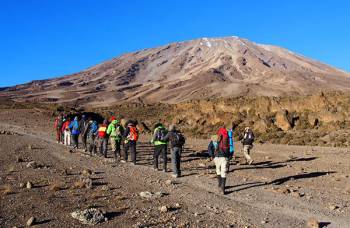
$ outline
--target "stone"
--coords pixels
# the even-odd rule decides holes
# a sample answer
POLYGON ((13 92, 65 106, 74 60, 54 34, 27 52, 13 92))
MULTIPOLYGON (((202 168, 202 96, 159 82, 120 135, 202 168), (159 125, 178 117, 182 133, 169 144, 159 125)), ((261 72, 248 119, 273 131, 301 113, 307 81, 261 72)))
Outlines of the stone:
POLYGON ((33 185, 29 180, 26 185, 27 190, 28 189, 30 189, 34 186, 33 185))
POLYGON ((168 210, 167 206, 162 206, 158 209, 163 213, 164 213, 168 212, 168 210))
POLYGON ((176 203, 174 207, 174 208, 179 209, 181 208, 181 205, 178 203, 176 203))
POLYGON ((335 210, 339 208, 339 206, 335 205, 330 205, 329 208, 331 210, 335 210))
POLYGON ((145 192, 140 192, 139 195, 143 198, 156 198, 164 196, 164 193, 160 192, 152 193, 148 191, 143 191, 145 192))
POLYGON ((291 129, 291 125, 287 117, 287 113, 284 109, 284 111, 281 111, 277 112, 277 113, 275 117, 275 125, 279 128, 284 131, 287 131, 291 129))
POLYGON ((91 225, 96 225, 103 222, 107 221, 107 219, 101 211, 95 208, 88 208, 90 209, 82 210, 84 211, 78 210, 76 211, 71 213, 71 216, 75 219, 79 220, 82 224, 91 225))
POLYGON ((103 187, 102 185, 102 190, 105 191, 109 191, 110 189, 108 185, 104 185, 103 187))
POLYGON ((88 169, 84 169, 82 172, 83 175, 88 176, 92 175, 94 173, 92 171, 88 169))
POLYGON ((166 180, 165 183, 167 185, 171 185, 175 183, 173 181, 169 179, 170 180, 166 180))
POLYGON ((260 224, 265 224, 269 222, 265 220, 264 220, 260 222, 262 223, 260 224))
POLYGON ((30 217, 27 221, 27 223, 26 221, 27 226, 31 226, 35 224, 36 219, 34 217, 30 217))
POLYGON ((90 189, 92 189, 93 185, 93 180, 91 178, 87 177, 80 177, 80 181, 84 183, 85 188, 90 189))
POLYGON ((25 186, 25 184, 23 183, 19 183, 19 187, 22 188, 26 187, 25 186))
POLYGON ((26 167, 29 168, 31 168, 36 169, 38 166, 36 162, 34 161, 30 161, 32 162, 27 163, 26 167))
POLYGON ((308 219, 306 226, 308 228, 319 228, 320 226, 319 222, 314 218, 309 218, 311 219, 308 219))

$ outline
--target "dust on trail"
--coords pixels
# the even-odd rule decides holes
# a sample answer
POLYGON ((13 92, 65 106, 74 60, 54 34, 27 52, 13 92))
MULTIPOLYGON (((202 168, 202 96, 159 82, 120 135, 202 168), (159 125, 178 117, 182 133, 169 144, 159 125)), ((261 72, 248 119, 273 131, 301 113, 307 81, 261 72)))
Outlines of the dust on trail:
MULTIPOLYGON (((203 157, 201 152, 206 148, 207 140, 190 140, 182 156, 183 177, 173 181, 177 184, 166 185, 166 180, 170 179, 170 173, 152 171, 152 160, 153 148, 147 141, 147 137, 143 137, 138 145, 138 165, 122 164, 115 164, 112 159, 103 159, 99 157, 90 157, 81 153, 68 153, 66 147, 55 143, 49 127, 38 124, 32 126, 24 119, 18 118, 16 124, 9 124, 4 121, 0 121, 0 128, 18 133, 22 135, 0 135, 1 145, 2 184, 20 182, 25 177, 33 179, 55 177, 62 178, 59 174, 65 168, 70 168, 76 173, 86 168, 96 171, 97 185, 93 191, 99 190, 102 185, 112 185, 115 189, 112 193, 97 199, 87 197, 92 193, 87 190, 75 191, 65 190, 57 195, 57 206, 46 205, 51 199, 44 196, 50 193, 46 186, 32 190, 35 192, 16 190, 15 194, 5 196, 1 204, 0 222, 6 225, 18 225, 25 222, 25 217, 16 218, 15 214, 30 214, 30 208, 10 207, 6 203, 19 203, 14 197, 26 202, 38 211, 48 210, 40 213, 45 217, 54 217, 46 225, 57 227, 62 223, 71 226, 80 226, 67 215, 74 209, 82 209, 93 202, 109 210, 114 211, 123 207, 128 208, 102 225, 107 227, 115 225, 126 226, 145 224, 143 217, 147 215, 151 225, 158 226, 170 225, 207 226, 211 227, 232 225, 240 227, 304 227, 308 218, 315 218, 331 227, 346 227, 350 224, 349 195, 345 190, 349 184, 349 167, 350 155, 346 149, 271 145, 256 145, 253 154, 257 165, 233 165, 233 171, 228 174, 227 190, 228 194, 224 196, 217 193, 213 164, 203 157), (40 163, 49 164, 49 172, 31 170, 23 174, 26 169, 16 163, 17 172, 8 173, 7 169, 21 153, 40 163), (140 191, 163 191, 167 193, 166 197, 147 202, 138 197, 140 191), (181 210, 159 215, 158 207, 167 204, 171 206, 176 203, 181 204, 181 210), (113 207, 116 203, 111 199, 119 194, 128 197, 125 201, 118 201, 118 208, 113 207), (25 146, 29 144, 40 145, 41 150, 26 150, 25 146), (329 209, 333 205, 337 205, 337 209, 329 209), (38 200, 39 207, 34 204, 38 200), (18 154, 8 153, 14 151, 18 154), (44 199, 38 199, 43 195, 44 199)), ((67 185, 74 181, 74 176, 63 178, 67 185)), ((240 157, 240 144, 236 150, 240 157)))

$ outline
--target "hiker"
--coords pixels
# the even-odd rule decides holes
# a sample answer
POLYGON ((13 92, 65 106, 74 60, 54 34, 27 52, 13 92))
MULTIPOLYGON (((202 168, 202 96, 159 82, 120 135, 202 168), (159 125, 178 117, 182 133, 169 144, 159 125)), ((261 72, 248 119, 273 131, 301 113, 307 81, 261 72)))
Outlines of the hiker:
POLYGON ((250 153, 251 149, 253 148, 254 136, 252 129, 250 127, 246 127, 244 131, 242 142, 243 146, 244 156, 247 164, 248 163, 250 166, 253 162, 253 159, 251 158, 250 153))
MULTIPOLYGON (((107 129, 107 134, 109 135, 110 139, 110 141, 113 153, 114 153, 116 161, 117 161, 118 157, 121 159, 121 147, 122 137, 124 132, 124 128, 120 125, 120 121, 115 119, 109 125, 107 129)), ((106 157, 107 155, 108 154, 103 155, 106 157)))
POLYGON ((87 136, 88 150, 90 153, 91 156, 93 152, 95 155, 97 151, 96 146, 96 139, 98 127, 97 121, 93 120, 88 121, 90 122, 89 124, 87 136))
POLYGON ((214 162, 216 167, 216 171, 218 182, 218 186, 220 190, 221 188, 222 194, 225 194, 226 177, 227 169, 227 162, 229 154, 229 140, 228 133, 225 127, 221 127, 218 132, 217 135, 217 147, 214 151, 214 162))
POLYGON ((121 160, 121 162, 125 162, 128 161, 128 152, 129 148, 131 152, 131 159, 134 165, 136 165, 136 145, 138 140, 139 134, 139 133, 136 127, 138 123, 137 121, 129 121, 127 124, 126 129, 124 132, 124 160, 121 160))
POLYGON ((61 138, 61 130, 63 123, 63 116, 61 112, 56 118, 54 124, 54 128, 56 132, 56 137, 57 143, 61 143, 62 139, 61 138))
POLYGON ((89 126, 90 122, 88 118, 87 120, 86 114, 85 116, 83 113, 82 118, 79 123, 80 128, 81 136, 84 152, 87 152, 87 138, 89 126))
POLYGON ((65 120, 65 121, 62 126, 62 129, 61 129, 64 133, 64 145, 69 146, 71 145, 71 133, 69 128, 70 122, 71 122, 69 117, 68 116, 65 120))
POLYGON ((185 138, 179 130, 177 130, 175 125, 170 125, 169 127, 169 131, 166 135, 164 139, 166 141, 170 141, 170 145, 171 149, 172 157, 171 159, 173 167, 173 172, 172 177, 177 178, 181 176, 180 164, 181 160, 181 155, 183 147, 185 143, 185 138))
POLYGON ((229 127, 227 131, 228 132, 229 144, 229 151, 227 165, 227 172, 229 172, 230 165, 230 161, 233 159, 234 161, 234 144, 233 131, 231 127, 229 127))
POLYGON ((159 155, 162 154, 163 160, 163 172, 167 172, 167 145, 168 141, 164 139, 167 134, 168 133, 166 129, 163 125, 162 123, 157 123, 155 126, 153 137, 151 141, 152 145, 153 143, 155 147, 154 150, 154 169, 157 170, 158 170, 158 163, 159 155))
POLYGON ((77 115, 71 123, 70 122, 69 129, 70 129, 73 142, 73 147, 74 149, 78 149, 78 140, 81 130, 80 132, 80 127, 78 119, 78 117, 77 115))
POLYGON ((106 119, 104 119, 103 123, 99 126, 97 135, 98 139, 98 145, 100 154, 105 157, 107 156, 108 138, 107 130, 108 124, 108 120, 106 119))

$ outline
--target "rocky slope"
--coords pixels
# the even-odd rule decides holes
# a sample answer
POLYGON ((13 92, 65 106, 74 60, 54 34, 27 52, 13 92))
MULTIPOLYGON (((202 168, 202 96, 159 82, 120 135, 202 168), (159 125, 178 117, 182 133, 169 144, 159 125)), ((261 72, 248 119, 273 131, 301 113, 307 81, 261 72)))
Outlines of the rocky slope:
POLYGON ((171 44, 127 54, 100 64, 78 73, 54 79, 35 81, 30 83, 2 89, 0 96, 18 101, 61 103, 95 106, 105 106, 132 101, 140 103, 152 103, 156 102, 175 103, 196 99, 240 96, 244 95, 255 96, 276 96, 296 94, 310 94, 320 91, 335 90, 348 91, 350 87, 350 75, 344 72, 276 46, 262 45, 237 37, 228 37, 224 38, 205 38, 171 44))

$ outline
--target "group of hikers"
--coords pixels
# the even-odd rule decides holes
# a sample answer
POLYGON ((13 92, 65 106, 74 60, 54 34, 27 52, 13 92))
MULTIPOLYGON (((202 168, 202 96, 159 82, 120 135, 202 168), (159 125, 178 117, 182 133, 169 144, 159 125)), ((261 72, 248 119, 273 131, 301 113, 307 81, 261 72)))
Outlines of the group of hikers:
MULTIPOLYGON (((131 164, 136 165, 137 158, 137 152, 136 148, 139 138, 138 121, 134 120, 124 121, 120 118, 113 116, 109 119, 104 119, 100 125, 96 120, 83 114, 74 116, 61 113, 55 119, 54 126, 57 142, 71 147, 74 149, 79 149, 79 138, 81 138, 82 145, 84 152, 89 152, 90 155, 95 154, 107 158, 108 146, 109 143, 116 161, 124 163, 128 161, 128 156, 129 150, 131 155, 131 164)), ((162 171, 167 173, 168 153, 168 146, 170 146, 172 167, 172 177, 177 178, 181 176, 181 171, 180 167, 181 159, 181 155, 186 139, 182 133, 173 123, 167 128, 161 123, 157 123, 154 127, 153 135, 150 142, 154 147, 153 160, 154 170, 159 170, 159 157, 161 154, 163 160, 162 171)), ((219 190, 225 195, 226 175, 229 170, 230 161, 235 158, 235 148, 232 128, 221 126, 216 135, 212 135, 208 147, 208 154, 215 164, 219 190)), ((253 147, 254 135, 251 128, 246 127, 244 131, 242 141, 245 160, 249 164, 254 163, 249 153, 253 147)))

